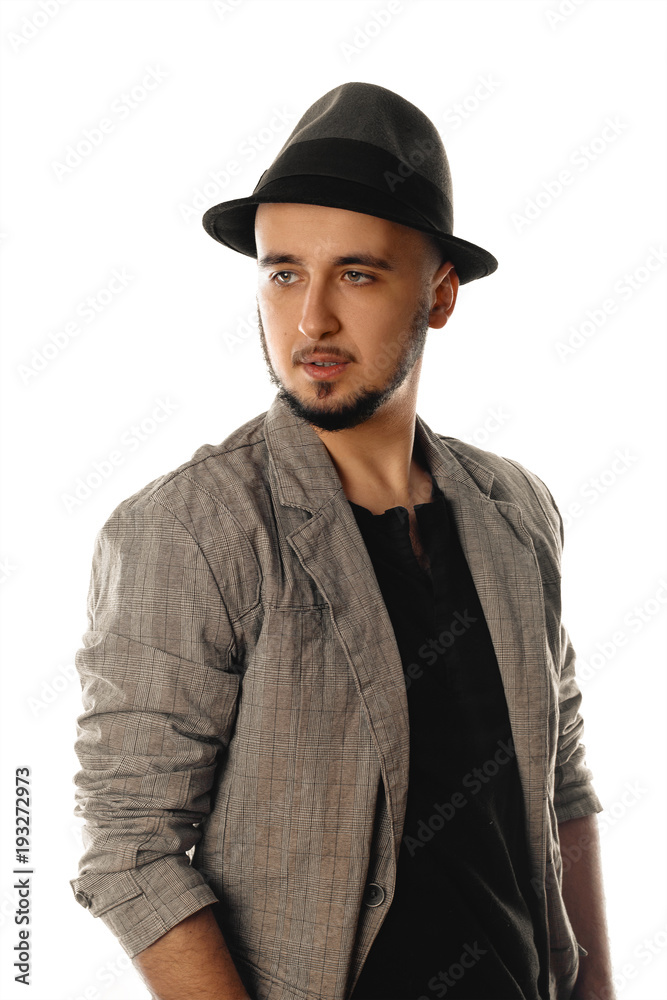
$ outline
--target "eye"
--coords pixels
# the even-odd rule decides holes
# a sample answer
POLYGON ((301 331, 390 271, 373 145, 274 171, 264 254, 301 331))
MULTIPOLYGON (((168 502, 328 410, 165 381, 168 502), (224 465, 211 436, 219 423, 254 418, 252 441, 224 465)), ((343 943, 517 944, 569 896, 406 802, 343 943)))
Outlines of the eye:
MULTIPOLYGON (((376 280, 373 276, 355 270, 351 270, 343 273, 348 280, 346 283, 359 286, 369 284, 376 280)), ((286 287, 294 283, 297 278, 295 272, 285 270, 272 274, 269 280, 277 286, 286 287)))
POLYGON ((287 271, 281 271, 271 276, 270 280, 275 284, 285 286, 292 283, 291 281, 275 280, 277 279, 281 279, 284 277, 293 277, 295 272, 287 271))

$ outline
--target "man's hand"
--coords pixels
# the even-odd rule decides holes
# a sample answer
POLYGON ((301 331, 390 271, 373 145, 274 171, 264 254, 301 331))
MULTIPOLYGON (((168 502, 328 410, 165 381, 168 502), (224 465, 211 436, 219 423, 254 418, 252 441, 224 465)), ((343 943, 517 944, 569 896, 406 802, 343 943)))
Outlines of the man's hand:
POLYGON ((596 814, 559 823, 559 835, 563 865, 562 892, 567 912, 577 940, 589 955, 580 957, 579 974, 570 1000, 616 1000, 612 977, 612 970, 606 923, 599 845, 599 835, 596 814))
POLYGON ((133 962, 152 993, 153 1000, 251 1000, 239 976, 211 908, 207 906, 182 921, 134 958, 133 962))

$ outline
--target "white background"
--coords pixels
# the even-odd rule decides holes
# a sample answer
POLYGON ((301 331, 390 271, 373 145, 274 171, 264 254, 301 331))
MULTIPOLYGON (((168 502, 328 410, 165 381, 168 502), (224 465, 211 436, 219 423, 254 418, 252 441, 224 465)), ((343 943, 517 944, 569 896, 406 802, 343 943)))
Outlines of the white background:
POLYGON ((2 156, 3 374, 2 693, 3 697, 2 840, 0 855, 1 985, 5 998, 139 1000, 149 995, 110 932, 75 903, 67 880, 75 876, 82 844, 73 811, 74 737, 81 692, 71 664, 86 626, 85 605, 95 533, 121 500, 268 407, 273 397, 254 326, 254 262, 211 241, 200 224, 204 207, 249 194, 303 112, 316 98, 344 81, 363 80, 393 89, 426 111, 443 135, 454 179, 455 233, 492 251, 501 263, 495 275, 463 287, 451 323, 428 334, 418 411, 432 428, 520 461, 548 484, 567 520, 563 616, 578 652, 589 763, 605 811, 599 816, 614 966, 621 1000, 660 1000, 666 991, 664 633, 667 574, 664 545, 665 7, 660 1, 362 2, 75 0, 4 3, 1 9, 3 152, 2 156), (33 983, 30 992, 13 982, 13 775, 23 764, 33 769, 33 983), (113 125, 89 154, 58 168, 104 117, 113 125), (85 482, 113 451, 121 451, 118 465, 85 494, 85 482), (160 422, 149 422, 161 399, 173 411, 160 422), (105 292, 115 270, 126 277, 114 296, 105 292), (87 322, 84 303, 91 295, 99 311, 87 322), (241 166, 235 177, 224 174, 230 160, 241 166), (557 188, 564 169, 572 182, 557 188))

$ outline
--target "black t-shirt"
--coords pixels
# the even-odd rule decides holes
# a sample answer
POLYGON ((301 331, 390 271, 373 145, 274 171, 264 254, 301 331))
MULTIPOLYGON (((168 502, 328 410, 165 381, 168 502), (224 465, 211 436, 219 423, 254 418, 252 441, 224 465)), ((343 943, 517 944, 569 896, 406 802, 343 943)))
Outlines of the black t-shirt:
POLYGON ((490 634, 445 496, 433 482, 433 502, 415 506, 422 544, 429 557, 430 571, 421 568, 410 544, 408 511, 398 506, 378 515, 350 502, 366 546, 393 626, 406 678, 410 725, 410 764, 407 808, 397 871, 396 894, 349 1000, 538 1000, 547 996, 548 955, 530 879, 523 800, 504 691, 490 634))

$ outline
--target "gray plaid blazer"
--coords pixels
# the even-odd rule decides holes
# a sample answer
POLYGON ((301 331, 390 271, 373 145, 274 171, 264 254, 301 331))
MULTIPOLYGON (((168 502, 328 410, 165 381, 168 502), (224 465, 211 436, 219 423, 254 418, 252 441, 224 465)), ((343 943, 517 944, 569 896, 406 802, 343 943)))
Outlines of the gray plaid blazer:
MULTIPOLYGON (((219 446, 205 445, 187 462, 118 505, 98 534, 94 555, 84 645, 76 654, 85 705, 78 724, 77 814, 84 817, 84 856, 72 886, 77 900, 105 922, 133 957, 198 908, 216 902, 214 911, 248 991, 257 1000, 344 1000, 351 991, 392 900, 408 783, 409 730, 403 663, 367 551, 329 453, 311 427, 276 398, 268 410, 237 429, 219 446)), ((561 622, 560 587, 562 519, 543 482, 515 462, 432 432, 418 415, 415 429, 432 475, 448 499, 488 624, 503 680, 525 804, 532 882, 551 941, 550 999, 569 998, 581 952, 562 901, 558 822, 602 810, 586 766, 573 647, 561 622)))

